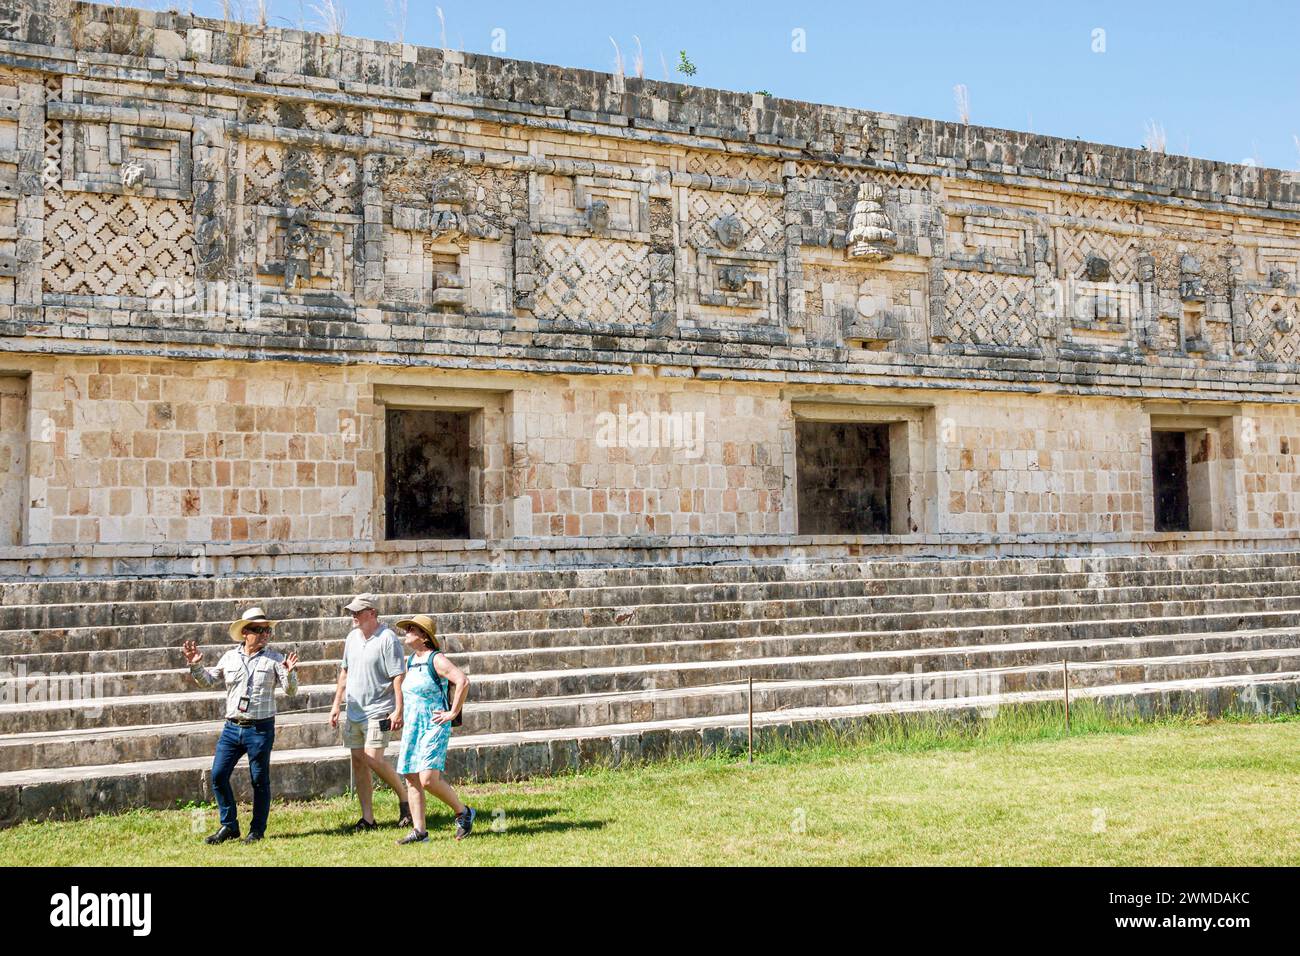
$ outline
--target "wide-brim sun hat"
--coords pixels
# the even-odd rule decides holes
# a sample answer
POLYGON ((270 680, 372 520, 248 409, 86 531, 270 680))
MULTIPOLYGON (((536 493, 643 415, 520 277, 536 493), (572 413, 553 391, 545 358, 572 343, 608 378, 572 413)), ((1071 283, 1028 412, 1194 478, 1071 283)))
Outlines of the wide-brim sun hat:
POLYGON ((421 614, 415 614, 397 621, 395 627, 400 632, 404 632, 409 627, 414 626, 424 632, 433 642, 436 649, 441 649, 442 643, 438 636, 435 622, 429 615, 421 614))
POLYGON ((252 607, 245 611, 240 618, 229 625, 229 633, 232 640, 237 643, 244 643, 243 630, 248 625, 254 623, 272 626, 278 622, 268 619, 261 607, 252 607))

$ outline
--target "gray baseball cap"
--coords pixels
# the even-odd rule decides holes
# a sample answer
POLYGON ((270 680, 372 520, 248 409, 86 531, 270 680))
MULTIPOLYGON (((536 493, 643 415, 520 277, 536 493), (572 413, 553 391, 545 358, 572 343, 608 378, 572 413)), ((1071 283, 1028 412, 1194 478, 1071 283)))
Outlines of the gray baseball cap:
POLYGON ((375 595, 371 593, 363 593, 355 596, 349 604, 345 605, 344 610, 351 613, 357 613, 365 610, 377 608, 377 599, 375 595))

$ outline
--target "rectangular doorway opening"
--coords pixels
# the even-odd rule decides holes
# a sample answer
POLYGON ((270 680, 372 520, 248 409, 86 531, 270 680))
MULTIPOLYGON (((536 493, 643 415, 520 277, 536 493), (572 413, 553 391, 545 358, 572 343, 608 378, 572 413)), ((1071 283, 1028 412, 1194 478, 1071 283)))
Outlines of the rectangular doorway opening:
POLYGON ((796 425, 796 447, 798 530, 800 534, 819 535, 842 534, 890 534, 891 528, 890 423, 797 420, 796 425))
POLYGON ((1187 433, 1182 431, 1152 431, 1152 469, 1154 500, 1155 531, 1191 531, 1190 499, 1188 475, 1187 433))
POLYGON ((389 407, 387 411, 385 435, 386 456, 385 493, 387 538, 397 540, 424 539, 470 539, 471 490, 475 473, 479 470, 478 449, 472 445, 473 412, 389 407))

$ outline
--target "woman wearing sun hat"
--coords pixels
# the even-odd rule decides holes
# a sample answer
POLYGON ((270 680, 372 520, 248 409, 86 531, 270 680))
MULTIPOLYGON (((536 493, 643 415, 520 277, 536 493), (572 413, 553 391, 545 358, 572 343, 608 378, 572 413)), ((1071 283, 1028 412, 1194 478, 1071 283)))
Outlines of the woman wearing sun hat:
POLYGON ((426 841, 424 790, 430 792, 455 812, 456 839, 462 839, 471 832, 476 811, 462 802, 443 775, 453 723, 459 716, 468 692, 469 680, 463 671, 448 659, 436 634, 436 625, 429 615, 417 614, 397 622, 396 628, 403 636, 408 655, 406 676, 402 686, 404 720, 401 750, 396 771, 405 776, 413 825, 411 833, 397 842, 402 845, 426 841))

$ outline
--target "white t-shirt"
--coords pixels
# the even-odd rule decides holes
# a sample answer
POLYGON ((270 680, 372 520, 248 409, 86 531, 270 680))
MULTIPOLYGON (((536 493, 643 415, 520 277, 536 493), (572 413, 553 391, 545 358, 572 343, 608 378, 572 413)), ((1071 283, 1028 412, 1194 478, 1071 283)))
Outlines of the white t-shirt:
POLYGON ((401 640, 393 629, 386 625, 382 625, 367 641, 358 627, 351 630, 346 639, 341 665, 347 671, 346 698, 348 719, 357 722, 386 717, 395 709, 396 701, 392 680, 405 672, 405 656, 401 640))

